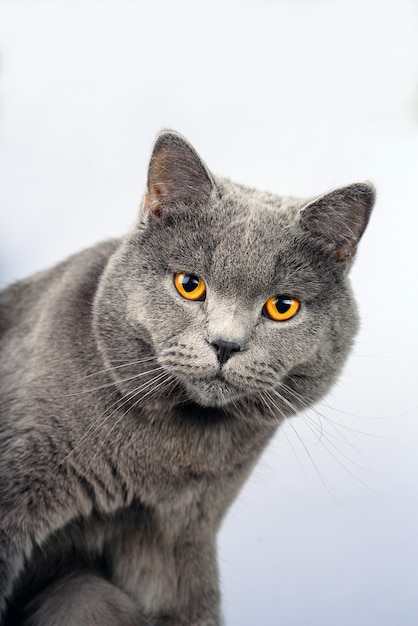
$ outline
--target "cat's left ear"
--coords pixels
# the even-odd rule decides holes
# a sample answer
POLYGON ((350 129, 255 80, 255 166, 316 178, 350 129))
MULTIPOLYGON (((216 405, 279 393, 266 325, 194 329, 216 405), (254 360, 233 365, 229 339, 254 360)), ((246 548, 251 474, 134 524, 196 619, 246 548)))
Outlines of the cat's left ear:
POLYGON ((153 149, 149 167, 147 192, 144 199, 143 208, 145 212, 149 212, 159 215, 167 207, 180 201, 190 204, 198 204, 208 199, 214 184, 208 169, 193 147, 179 134, 173 131, 168 130, 161 132, 157 137, 153 149))
POLYGON ((355 254, 357 245, 367 225, 375 199, 375 188, 370 182, 360 182, 336 189, 317 198, 302 208, 300 216, 300 223, 302 227, 317 239, 321 241, 332 253, 337 263, 346 266, 350 264, 355 254))

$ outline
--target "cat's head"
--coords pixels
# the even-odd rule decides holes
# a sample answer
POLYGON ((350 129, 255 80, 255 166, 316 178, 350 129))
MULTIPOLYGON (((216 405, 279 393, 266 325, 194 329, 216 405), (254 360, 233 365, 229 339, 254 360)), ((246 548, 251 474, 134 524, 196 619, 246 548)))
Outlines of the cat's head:
MULTIPOLYGON (((104 275, 98 301, 98 329, 101 347, 110 365, 156 356, 152 369, 174 382, 172 394, 205 406, 228 406, 243 400, 276 405, 283 413, 316 399, 328 389, 344 363, 357 328, 357 314, 347 276, 358 242, 366 227, 374 200, 374 189, 370 183, 358 183, 337 189, 311 200, 286 198, 244 187, 212 175, 196 152, 182 136, 167 130, 157 137, 150 162, 147 188, 139 220, 111 261, 104 275)), ((162 384, 161 393, 170 393, 162 384)))

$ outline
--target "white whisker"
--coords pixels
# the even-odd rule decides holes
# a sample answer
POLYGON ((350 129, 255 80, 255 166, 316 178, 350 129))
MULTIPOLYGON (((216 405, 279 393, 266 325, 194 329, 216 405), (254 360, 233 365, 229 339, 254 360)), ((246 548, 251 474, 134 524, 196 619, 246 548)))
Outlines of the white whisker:
MULTIPOLYGON (((373 474, 378 474, 351 459, 336 446, 331 439, 332 437, 342 442, 339 438, 334 436, 328 431, 324 431, 322 422, 320 418, 321 415, 327 422, 329 421, 327 417, 312 407, 309 406, 300 394, 296 393, 286 385, 282 383, 281 385, 288 393, 292 394, 301 402, 305 404, 306 408, 311 410, 318 416, 320 423, 319 427, 305 411, 300 414, 305 423, 321 444, 327 452, 338 464, 343 469, 358 482, 380 500, 378 494, 347 467, 345 463, 340 460, 332 449, 332 448, 345 460, 363 471, 373 474)), ((274 389, 275 395, 282 399, 288 405, 292 404, 284 398, 274 389)), ((345 438, 344 442, 351 447, 358 453, 358 449, 345 438)), ((334 422, 334 428, 338 431, 336 427, 344 427, 344 425, 334 422)), ((307 450, 306 446, 304 445, 305 450, 307 450)))
MULTIPOLYGON (((339 501, 331 491, 325 478, 315 462, 310 452, 305 443, 291 422, 291 421, 277 405, 272 399, 273 404, 280 412, 282 416, 286 418, 287 422, 291 427, 312 464, 319 478, 327 491, 336 502, 339 501)), ((286 400, 272 387, 270 387, 271 391, 281 400, 286 400)), ((293 412, 296 412, 294 407, 292 406, 290 402, 286 401, 285 403, 291 406, 293 412)))
POLYGON ((64 394, 64 397, 68 396, 72 396, 84 394, 103 389, 116 385, 124 383, 147 375, 154 372, 159 371, 165 369, 161 366, 156 368, 139 373, 133 376, 127 377, 127 378, 108 383, 100 386, 77 392, 66 394, 64 394))
POLYGON ((162 372, 155 376, 149 381, 146 382, 125 394, 114 402, 102 413, 95 419, 81 438, 61 461, 57 465, 52 471, 54 472, 61 465, 74 453, 87 438, 95 433, 121 408, 128 402, 138 395, 142 391, 166 375, 166 372, 162 372), (106 416, 106 413, 113 407, 115 408, 106 416))
MULTIPOLYGON (((285 429, 283 429, 283 433, 286 438, 293 453, 299 466, 303 476, 306 478, 306 474, 295 449, 285 429)), ((265 393, 265 395, 270 402, 270 404, 274 402, 269 395, 267 391, 265 391, 264 394, 262 392, 259 392, 259 396, 262 401, 267 407, 271 414, 277 419, 277 417, 274 413, 268 401, 263 397, 265 393)), ((282 420, 277 420, 280 422, 282 420)))
POLYGON ((141 401, 155 391, 160 387, 165 384, 170 380, 170 376, 165 373, 161 375, 157 378, 160 379, 164 376, 167 376, 167 378, 151 389, 145 394, 140 398, 121 415, 120 415, 106 435, 104 439, 95 453, 87 467, 83 477, 85 477, 88 471, 92 466, 95 460, 100 452, 112 433, 119 424, 124 417, 134 408, 136 408, 141 401))
POLYGON ((126 362, 126 363, 114 366, 94 372, 87 375, 77 380, 80 382, 88 378, 101 374, 106 373, 122 368, 126 368, 126 367, 138 365, 153 360, 157 360, 157 356, 151 356, 145 358, 133 361, 126 362))
MULTIPOLYGON (((373 474, 382 476, 382 474, 369 469, 354 461, 340 450, 335 444, 331 441, 329 433, 327 434, 322 432, 321 442, 324 446, 327 451, 331 454, 331 452, 322 439, 325 439, 331 447, 347 461, 353 465, 366 472, 373 474)), ((312 428, 318 428, 313 422, 312 424, 312 428)), ((303 416, 307 419, 310 419, 307 415, 303 416)), ((357 451, 355 447, 353 448, 357 451)))

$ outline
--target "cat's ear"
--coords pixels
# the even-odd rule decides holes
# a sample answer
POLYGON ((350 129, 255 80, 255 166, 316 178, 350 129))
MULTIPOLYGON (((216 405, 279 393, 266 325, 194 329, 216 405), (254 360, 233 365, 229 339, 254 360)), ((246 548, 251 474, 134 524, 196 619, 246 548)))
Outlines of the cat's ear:
POLYGON ((193 204, 198 204, 208 199, 213 187, 213 182, 207 167, 194 149, 180 134, 168 130, 161 132, 157 137, 153 149, 148 172, 147 192, 144 199, 143 210, 159 215, 165 207, 180 201, 193 204))
POLYGON ((300 223, 302 227, 317 239, 321 240, 332 253, 337 263, 344 265, 350 264, 355 254, 357 245, 367 225, 375 199, 375 188, 370 182, 358 182, 329 192, 310 202, 302 208, 300 216, 300 223))

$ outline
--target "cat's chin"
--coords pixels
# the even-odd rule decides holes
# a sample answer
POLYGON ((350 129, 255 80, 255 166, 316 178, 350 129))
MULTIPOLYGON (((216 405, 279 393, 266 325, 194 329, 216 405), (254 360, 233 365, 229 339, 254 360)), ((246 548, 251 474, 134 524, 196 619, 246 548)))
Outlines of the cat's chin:
POLYGON ((191 400, 200 405, 206 407, 224 407, 243 398, 245 394, 244 391, 237 389, 218 377, 211 380, 194 382, 186 381, 184 385, 191 400))

